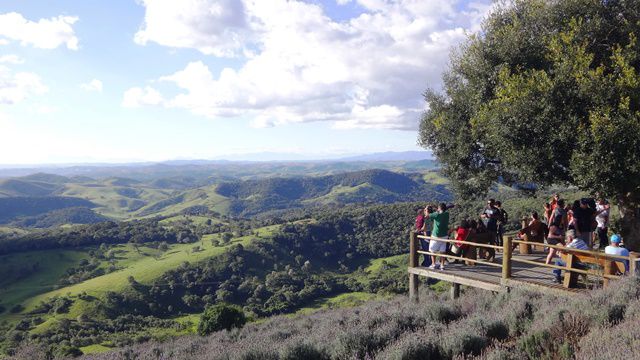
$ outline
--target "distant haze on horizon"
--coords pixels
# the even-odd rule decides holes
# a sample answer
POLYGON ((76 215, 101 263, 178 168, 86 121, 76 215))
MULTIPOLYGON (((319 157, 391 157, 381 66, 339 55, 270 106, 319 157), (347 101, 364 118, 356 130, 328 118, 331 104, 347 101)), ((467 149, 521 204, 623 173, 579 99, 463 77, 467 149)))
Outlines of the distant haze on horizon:
POLYGON ((289 162, 293 163, 298 162, 345 162, 368 161, 374 162, 385 161, 410 161, 433 160, 432 152, 423 150, 421 151, 387 152, 364 154, 350 154, 336 155, 328 157, 315 157, 312 154, 306 155, 279 153, 234 154, 210 159, 170 159, 158 161, 105 162, 52 163, 30 164, 0 164, 0 169, 33 169, 62 168, 78 166, 94 166, 98 167, 103 166, 141 166, 155 164, 190 164, 190 165, 232 162, 289 162))
POLYGON ((422 94, 428 88, 439 89, 450 52, 470 34, 479 31, 482 19, 492 10, 492 0, 389 0, 193 0, 171 1, 153 0, 102 2, 24 0, 2 0, 0 7, 0 166, 108 163, 159 162, 175 159, 284 160, 327 160, 364 154, 388 152, 423 151, 416 143, 419 119, 426 106, 422 94))

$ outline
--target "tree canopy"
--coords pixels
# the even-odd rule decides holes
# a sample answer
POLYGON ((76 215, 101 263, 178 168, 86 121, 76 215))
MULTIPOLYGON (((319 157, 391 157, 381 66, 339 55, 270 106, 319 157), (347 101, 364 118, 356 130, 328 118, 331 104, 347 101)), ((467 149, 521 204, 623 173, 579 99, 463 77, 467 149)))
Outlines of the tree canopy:
POLYGON ((498 180, 511 184, 534 183, 538 185, 570 184, 612 199, 619 205, 626 244, 633 249, 640 249, 640 232, 638 208, 640 196, 640 47, 640 0, 516 0, 501 3, 485 21, 481 32, 471 36, 465 44, 452 55, 450 67, 443 77, 444 83, 443 91, 427 90, 425 98, 429 106, 421 121, 419 139, 420 144, 431 149, 452 181, 456 194, 462 198, 479 196, 498 180))

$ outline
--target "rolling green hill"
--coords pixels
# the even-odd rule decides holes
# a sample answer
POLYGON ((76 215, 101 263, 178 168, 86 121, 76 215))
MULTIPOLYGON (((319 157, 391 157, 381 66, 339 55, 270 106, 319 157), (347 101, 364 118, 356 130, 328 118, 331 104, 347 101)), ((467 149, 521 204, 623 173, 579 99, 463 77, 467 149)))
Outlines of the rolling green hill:
MULTIPOLYGON (((275 225, 255 229, 256 236, 237 237, 221 246, 211 240, 219 238, 219 234, 206 237, 199 243, 169 245, 167 250, 161 251, 152 247, 137 247, 130 244, 117 245, 112 248, 116 254, 114 264, 119 270, 69 286, 57 286, 58 282, 67 269, 75 265, 82 259, 87 257, 88 248, 73 250, 49 250, 30 252, 0 256, 0 272, 6 275, 0 282, 0 304, 7 310, 19 305, 24 308, 23 313, 33 310, 40 302, 55 296, 70 296, 75 297, 83 292, 101 299, 107 291, 121 291, 129 286, 128 278, 132 276, 141 283, 149 283, 166 272, 176 268, 185 262, 195 263, 223 253, 231 246, 238 244, 247 245, 256 237, 269 236, 279 226, 275 225), (196 246, 200 247, 198 251, 193 251, 196 246), (24 266, 30 267, 24 271, 24 266)), ((13 318, 17 316, 6 312, 0 315, 0 321, 6 317, 13 318)), ((73 313, 77 317, 82 308, 73 313)), ((109 265, 106 261, 100 266, 105 267, 109 265)))
POLYGON ((34 216, 44 214, 54 210, 83 207, 88 208, 96 207, 93 203, 85 199, 75 197, 57 196, 47 196, 45 197, 0 197, 0 223, 4 223, 21 216, 34 216))
POLYGON ((390 203, 402 201, 410 201, 418 199, 430 199, 434 201, 447 201, 451 199, 451 195, 445 184, 432 184, 425 182, 422 176, 411 175, 396 173, 385 170, 374 169, 319 177, 308 177, 274 178, 242 181, 226 182, 219 185, 217 189, 218 193, 230 199, 230 211, 237 214, 252 215, 266 211, 317 205, 342 205, 352 203, 390 203))
POLYGON ((11 225, 16 227, 27 228, 48 228, 72 224, 94 224, 99 222, 108 221, 109 219, 104 216, 98 214, 94 211, 86 207, 72 207, 53 210, 46 213, 28 217, 22 217, 12 222, 11 225))
MULTIPOLYGON (((67 178, 63 176, 40 173, 18 178, 0 180, 0 223, 7 224, 12 221, 33 223, 34 219, 17 219, 21 217, 45 216, 49 211, 72 207, 84 207, 106 218, 117 220, 125 220, 158 216, 171 216, 196 209, 201 212, 249 216, 274 210, 284 210, 293 208, 360 203, 387 203, 420 199, 449 200, 451 196, 446 180, 434 172, 407 174, 378 169, 371 169, 322 176, 284 177, 273 176, 246 180, 216 181, 211 178, 204 179, 196 177, 182 176, 144 180, 126 178, 119 176, 97 179, 82 177, 67 178)), ((293 173, 311 166, 317 170, 323 166, 306 164, 289 169, 293 173)), ((74 218, 88 219, 89 211, 85 211, 74 218)), ((68 216, 69 224, 90 222, 86 221, 75 222, 73 216, 68 216)), ((43 220, 43 224, 62 224, 62 222, 43 220)), ((334 164, 325 168, 334 170, 340 167, 334 164)))

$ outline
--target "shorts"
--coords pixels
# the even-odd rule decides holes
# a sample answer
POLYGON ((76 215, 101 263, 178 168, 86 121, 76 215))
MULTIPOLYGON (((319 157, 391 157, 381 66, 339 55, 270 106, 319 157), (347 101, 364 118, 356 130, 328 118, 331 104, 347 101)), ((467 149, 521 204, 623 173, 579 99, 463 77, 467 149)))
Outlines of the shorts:
POLYGON ((429 244, 429 251, 433 253, 446 253, 447 247, 447 243, 445 242, 435 240, 431 240, 429 244))
POLYGON ((551 245, 555 245, 562 244, 562 239, 554 238, 547 238, 547 244, 551 245))

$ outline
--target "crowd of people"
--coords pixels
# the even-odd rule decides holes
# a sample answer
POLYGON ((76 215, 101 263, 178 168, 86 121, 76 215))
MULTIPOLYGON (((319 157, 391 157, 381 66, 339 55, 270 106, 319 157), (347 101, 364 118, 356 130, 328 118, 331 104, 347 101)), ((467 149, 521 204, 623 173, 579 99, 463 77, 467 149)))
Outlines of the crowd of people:
MULTIPOLYGON (((508 220, 508 214, 502 207, 502 202, 489 199, 486 207, 477 219, 464 219, 453 231, 449 227, 449 209, 455 206, 442 203, 437 206, 428 205, 423 209, 419 209, 417 213, 415 229, 417 233, 431 237, 431 241, 420 238, 421 248, 435 254, 447 254, 461 256, 468 248, 468 244, 463 243, 472 238, 475 243, 484 243, 502 246, 505 226, 508 220), (453 244, 442 241, 438 241, 437 238, 448 239, 453 235, 458 242, 453 244)), ((425 256, 421 266, 428 267, 434 269, 444 270, 447 257, 435 255, 425 256)), ((482 257, 490 261, 495 260, 495 250, 482 248, 480 252, 482 257)))
MULTIPOLYGON (((604 199, 582 198, 569 204, 556 193, 551 200, 543 205, 543 218, 535 211, 530 214, 530 218, 516 236, 521 240, 556 246, 547 248, 546 264, 553 262, 561 266, 565 265, 559 255, 563 252, 558 247, 572 248, 582 250, 604 250, 605 254, 628 256, 629 252, 623 247, 621 237, 615 233, 608 239, 610 204, 604 199)), ((509 218, 500 201, 489 199, 484 209, 477 219, 463 219, 457 227, 450 229, 449 209, 454 206, 442 203, 437 206, 428 205, 423 209, 418 209, 414 231, 431 238, 427 240, 420 237, 420 245, 423 250, 428 250, 432 255, 425 255, 421 266, 444 271, 447 259, 443 254, 459 257, 464 256, 468 241, 502 246, 506 226, 509 218), (454 239, 458 241, 453 243, 441 241, 437 239, 454 239)), ((495 250, 480 247, 478 256, 490 262, 495 259, 495 250)), ((561 276, 560 270, 554 269, 555 280, 560 282, 561 276)))

